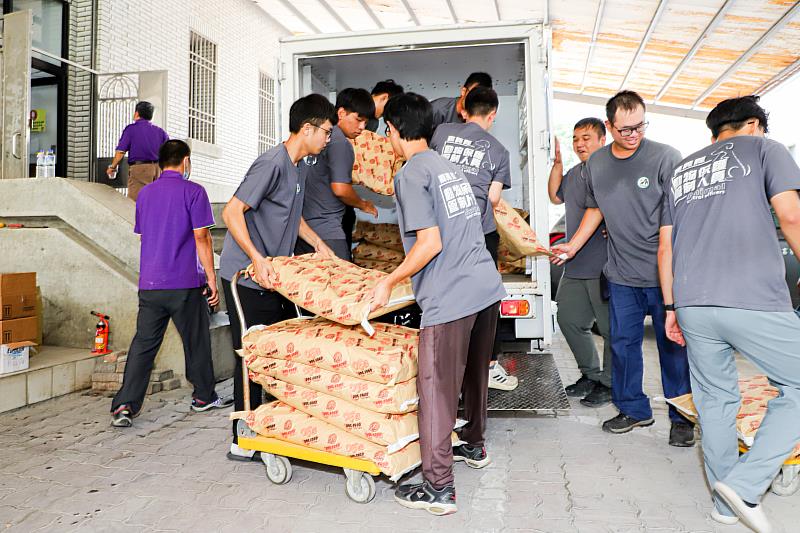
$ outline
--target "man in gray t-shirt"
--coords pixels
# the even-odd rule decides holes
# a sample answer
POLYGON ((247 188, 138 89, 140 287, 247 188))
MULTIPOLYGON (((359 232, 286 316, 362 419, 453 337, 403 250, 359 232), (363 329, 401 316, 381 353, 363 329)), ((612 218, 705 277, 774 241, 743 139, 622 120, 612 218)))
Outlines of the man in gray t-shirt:
POLYGON ((800 168, 783 145, 763 137, 767 129, 767 114, 758 104, 758 97, 751 96, 723 101, 710 112, 706 120, 715 142, 677 164, 665 186, 665 200, 662 210, 659 263, 664 299, 667 304, 667 334, 673 341, 687 345, 691 369, 693 400, 698 412, 703 436, 702 442, 707 480, 715 492, 712 518, 723 523, 734 523, 737 514, 755 530, 768 531, 769 523, 758 502, 800 437, 800 321, 793 312, 772 213, 773 209, 794 255, 800 254, 800 168), (770 402, 746 461, 739 458, 735 435, 740 396, 734 349, 759 367, 778 390, 778 397, 770 402))
MULTIPOLYGON (((481 222, 487 247, 495 264, 497 263, 499 240, 494 217, 494 208, 500 200, 502 190, 510 188, 511 182, 508 150, 493 136, 488 132, 495 120, 499 103, 497 95, 493 89, 478 86, 467 93, 464 104, 465 124, 452 123, 444 124, 437 128, 431 142, 431 148, 460 168, 469 182, 481 211, 481 222)), ((489 370, 489 387, 507 391, 514 390, 518 385, 518 379, 514 376, 509 375, 497 360, 501 349, 500 340, 496 337, 494 342, 489 370)))
POLYGON ((480 221, 481 214, 471 187, 461 170, 429 148, 426 140, 431 134, 432 111, 428 101, 413 92, 391 98, 383 112, 393 150, 407 161, 394 180, 400 230, 406 255, 403 264, 377 284, 372 296, 374 309, 386 305, 393 285, 411 276, 415 297, 422 311, 419 345, 417 385, 419 400, 418 414, 423 477, 423 483, 402 485, 395 491, 395 499, 404 506, 427 510, 435 515, 456 512, 453 461, 463 461, 473 468, 481 468, 491 462, 484 445, 487 412, 489 350, 495 333, 500 300, 506 296, 500 277, 486 248, 480 221), (467 444, 452 448, 450 437, 456 419, 459 394, 462 390, 467 423, 460 436, 467 444))
POLYGON ((432 127, 434 132, 439 125, 447 123, 463 123, 465 119, 463 116, 465 96, 475 87, 480 86, 492 89, 492 79, 489 74, 480 72, 474 72, 469 75, 460 90, 460 96, 456 97, 443 97, 432 100, 430 103, 432 107, 433 119, 432 127))
MULTIPOLYGON (((564 388, 568 396, 581 398, 581 404, 591 407, 600 407, 611 402, 611 347, 607 298, 604 298, 601 277, 607 256, 607 244, 603 234, 606 226, 599 227, 571 261, 565 265, 563 276, 559 282, 556 297, 558 307, 557 318, 559 326, 574 356, 581 374, 580 380, 564 388), (602 369, 591 328, 596 324, 604 340, 602 369)), ((606 129, 602 121, 596 118, 585 118, 576 123, 573 130, 573 150, 581 161, 564 174, 560 148, 556 138, 556 158, 549 177, 548 191, 552 204, 565 204, 566 230, 567 241, 575 234, 585 213, 587 205, 588 188, 586 162, 592 154, 604 146, 606 129)))
MULTIPOLYGON (((615 434, 630 432, 633 428, 653 425, 652 409, 642 387, 644 321, 648 313, 652 318, 659 354, 663 389, 666 397, 676 397, 690 392, 689 371, 685 348, 669 340, 664 331, 665 314, 658 276, 657 256, 660 210, 663 197, 663 183, 671 179, 673 169, 681 157, 675 148, 643 138, 646 127, 644 102, 636 92, 622 91, 609 100, 606 106, 606 126, 613 138, 613 143, 595 152, 586 163, 588 191, 586 199, 587 210, 579 228, 568 243, 553 247, 554 252, 573 258, 604 219, 608 237, 608 258, 604 271, 609 287, 610 334, 612 346, 612 399, 620 414, 603 423, 603 430, 615 434)), ((681 447, 694 446, 694 428, 671 406, 669 412, 671 423, 669 445, 681 447)))
MULTIPOLYGON (((353 147, 349 139, 355 139, 364 129, 368 118, 374 115, 375 111, 373 99, 367 90, 349 88, 341 91, 337 96, 336 109, 338 121, 330 132, 330 142, 319 156, 306 158, 299 164, 308 171, 307 186, 303 208, 303 217, 309 225, 339 257, 349 261, 351 255, 342 221, 346 210, 347 205, 377 216, 377 210, 372 203, 359 197, 352 187, 352 171, 355 157, 353 147)), ((313 251, 305 242, 298 242, 295 254, 309 253, 313 251)))
MULTIPOLYGON (((295 315, 294 306, 272 289, 275 274, 271 264, 272 257, 292 255, 298 236, 322 256, 333 257, 333 253, 320 237, 306 224, 301 215, 306 182, 304 171, 297 166, 302 157, 318 154, 327 144, 329 131, 335 118, 333 106, 321 95, 313 94, 295 101, 290 110, 290 136, 286 141, 267 151, 255 160, 231 199, 223 209, 223 218, 228 228, 220 259, 220 275, 228 309, 233 349, 240 349, 242 334, 239 316, 235 307, 231 283, 237 273, 252 264, 254 273, 252 280, 242 280, 236 285, 246 326, 272 324, 295 315)), ((234 401, 236 411, 244 410, 244 389, 241 377, 241 358, 232 354, 235 358, 234 401)), ((235 420, 233 426, 233 440, 228 457, 233 460, 249 461, 254 458, 254 452, 239 447, 235 420)), ((260 386, 250 382, 251 409, 261 404, 263 392, 260 386)))

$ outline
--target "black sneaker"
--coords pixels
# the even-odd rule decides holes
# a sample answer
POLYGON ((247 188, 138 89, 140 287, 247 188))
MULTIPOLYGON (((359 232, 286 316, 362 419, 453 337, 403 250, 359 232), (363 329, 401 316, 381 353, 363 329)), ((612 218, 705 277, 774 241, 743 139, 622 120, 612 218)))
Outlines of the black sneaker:
POLYGON ((213 409, 223 409, 232 405, 234 401, 232 397, 228 396, 229 397, 218 397, 214 402, 203 402, 197 398, 193 398, 191 404, 191 410, 198 412, 202 412, 213 409))
POLYGON ((111 426, 116 427, 123 428, 132 426, 132 420, 133 416, 132 412, 130 408, 127 404, 123 404, 116 409, 112 412, 112 419, 111 426))
POLYGON ((485 446, 474 446, 467 444, 462 444, 453 448, 453 461, 464 461, 469 467, 477 469, 482 468, 491 463, 491 460, 486 451, 485 446))
POLYGON ((598 382, 592 380, 585 376, 583 376, 575 383, 564 388, 566 393, 569 397, 578 397, 582 398, 591 393, 598 382))
POLYGON ((394 497, 396 501, 405 507, 413 509, 422 509, 426 510, 430 513, 439 516, 451 514, 457 512, 455 490, 452 485, 444 487, 438 490, 434 488, 427 480, 420 483, 414 483, 399 486, 396 490, 394 497))
POLYGON ((644 420, 637 420, 621 413, 613 418, 604 422, 602 426, 603 431, 616 434, 620 434, 629 432, 637 427, 646 427, 654 424, 654 420, 652 417, 644 420))
POLYGON ((669 437, 669 445, 677 447, 692 447, 695 443, 695 437, 694 426, 688 423, 678 422, 672 422, 669 437))
POLYGON ((585 406, 595 408, 601 407, 608 404, 612 401, 612 392, 610 388, 598 382, 590 393, 580 400, 580 403, 585 406))

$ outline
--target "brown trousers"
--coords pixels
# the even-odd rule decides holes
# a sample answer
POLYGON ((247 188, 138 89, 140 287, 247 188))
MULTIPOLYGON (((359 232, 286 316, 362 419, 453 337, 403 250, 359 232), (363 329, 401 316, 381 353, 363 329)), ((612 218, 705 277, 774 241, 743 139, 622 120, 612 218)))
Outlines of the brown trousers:
POLYGON ((420 332, 419 345, 417 387, 419 398, 418 417, 423 477, 438 489, 454 483, 451 435, 457 416, 459 394, 463 390, 464 413, 468 423, 461 432, 461 439, 472 445, 483 446, 487 417, 488 369, 496 328, 499 306, 499 301, 479 312, 451 322, 422 328, 420 332))
POLYGON ((136 201, 139 193, 144 186, 156 180, 159 175, 159 168, 157 163, 143 163, 129 166, 128 183, 128 198, 136 201))

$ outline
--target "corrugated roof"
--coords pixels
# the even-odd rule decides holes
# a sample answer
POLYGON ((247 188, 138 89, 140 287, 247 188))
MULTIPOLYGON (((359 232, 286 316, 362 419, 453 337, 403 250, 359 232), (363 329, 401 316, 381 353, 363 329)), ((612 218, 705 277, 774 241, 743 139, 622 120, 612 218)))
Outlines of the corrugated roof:
POLYGON ((636 90, 650 102, 681 108, 708 109, 724 98, 769 90, 800 70, 800 1, 788 0, 532 0, 524 2, 517 0, 254 0, 262 9, 292 34, 336 33, 389 28, 496 22, 549 21, 553 30, 553 52, 552 71, 555 91, 576 95, 607 97, 622 88, 636 90))

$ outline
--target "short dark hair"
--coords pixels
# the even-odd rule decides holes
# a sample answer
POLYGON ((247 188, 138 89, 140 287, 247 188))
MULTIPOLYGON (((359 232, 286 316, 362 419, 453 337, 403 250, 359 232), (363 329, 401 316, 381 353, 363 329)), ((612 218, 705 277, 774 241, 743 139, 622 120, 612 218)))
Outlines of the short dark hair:
POLYGON ((348 112, 354 112, 363 117, 374 117, 375 113, 375 104, 369 92, 364 89, 358 88, 346 88, 338 93, 335 107, 337 111, 341 108, 348 112))
POLYGON ((709 113, 706 119, 706 124, 715 139, 722 131, 728 129, 736 131, 744 127, 747 121, 754 118, 758 120, 765 133, 768 132, 768 118, 769 114, 759 104, 759 96, 753 95, 728 99, 717 104, 713 110, 709 113))
POLYGON ((138 114, 140 118, 147 120, 152 120, 154 112, 154 106, 152 103, 145 101, 140 101, 135 105, 135 110, 138 114))
POLYGON ((159 167, 162 169, 170 167, 176 167, 180 165, 184 158, 191 156, 191 149, 187 143, 178 139, 171 139, 162 144, 159 150, 159 167))
POLYGON ((473 72, 467 78, 463 85, 464 87, 469 88, 474 85, 475 85, 492 89, 493 85, 492 77, 488 74, 484 72, 473 72))
POLYGON ((289 116, 290 116, 289 127, 291 133, 298 133, 304 124, 308 123, 316 126, 320 126, 327 120, 334 124, 337 122, 337 117, 334 107, 327 98, 319 94, 314 93, 298 99, 291 105, 289 116))
POLYGON ((464 107, 468 115, 473 116, 485 116, 498 108, 499 102, 496 92, 493 89, 480 86, 473 88, 466 96, 464 107))
POLYGON ((581 129, 589 127, 595 130, 599 138, 606 136, 606 129, 604 123, 600 119, 593 117, 588 117, 580 120, 575 124, 573 130, 581 129))
POLYGON ((389 98, 384 110, 384 120, 391 123, 398 132, 401 138, 408 141, 423 139, 429 140, 433 132, 433 114, 430 102, 424 97, 413 92, 409 92, 389 98))
POLYGON ((379 82, 375 85, 371 92, 372 96, 383 94, 387 94, 390 98, 399 94, 405 93, 403 87, 391 79, 387 79, 379 82))
POLYGON ((640 106, 645 110, 646 110, 645 102, 639 94, 633 91, 628 90, 624 90, 619 92, 607 101, 606 106, 606 116, 609 122, 613 123, 618 109, 622 109, 626 111, 633 111, 640 106))

